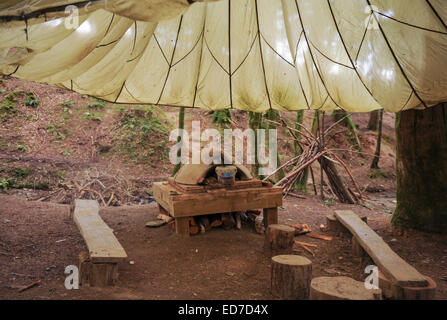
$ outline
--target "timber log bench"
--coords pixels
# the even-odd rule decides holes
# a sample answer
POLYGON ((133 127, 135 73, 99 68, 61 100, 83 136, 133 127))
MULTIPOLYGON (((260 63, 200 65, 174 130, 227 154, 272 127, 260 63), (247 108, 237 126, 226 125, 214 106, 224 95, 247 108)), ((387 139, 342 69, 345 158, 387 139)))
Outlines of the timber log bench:
POLYGON ((227 213, 250 210, 263 209, 264 219, 264 225, 267 226, 278 223, 278 207, 282 206, 283 189, 274 187, 269 183, 263 182, 259 180, 237 181, 233 186, 223 186, 211 188, 199 185, 184 185, 176 183, 172 177, 166 182, 153 183, 153 195, 163 213, 167 213, 175 219, 175 227, 176 233, 186 236, 190 236, 189 223, 191 217, 214 214, 227 213))
POLYGON ((427 300, 434 299, 436 291, 436 283, 428 277, 421 274, 413 267, 394 252, 385 241, 362 220, 360 216, 353 212, 348 210, 344 211, 335 211, 335 217, 341 225, 339 227, 346 228, 352 235, 352 239, 353 253, 358 256, 367 255, 372 259, 379 269, 379 286, 382 290, 385 297, 392 299, 403 300, 427 300))
POLYGON ((113 233, 113 231, 103 220, 99 214, 99 205, 97 201, 85 200, 75 200, 73 213, 73 219, 85 241, 88 248, 89 252, 81 252, 79 255, 79 279, 81 284, 88 284, 91 286, 105 286, 114 285, 118 278, 118 264, 126 260, 127 254, 113 233))

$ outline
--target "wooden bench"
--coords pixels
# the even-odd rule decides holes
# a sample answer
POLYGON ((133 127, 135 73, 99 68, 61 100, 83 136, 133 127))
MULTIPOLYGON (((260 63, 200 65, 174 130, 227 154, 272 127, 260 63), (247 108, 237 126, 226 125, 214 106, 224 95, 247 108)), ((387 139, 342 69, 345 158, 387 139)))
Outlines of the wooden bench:
POLYGON ((429 284, 426 278, 399 256, 385 243, 383 239, 368 226, 358 215, 351 211, 335 211, 336 217, 352 234, 357 242, 375 262, 381 272, 394 284, 400 287, 427 287, 429 284))
POLYGON ((153 188, 154 197, 157 202, 167 213, 176 219, 176 233, 189 236, 189 225, 190 217, 212 214, 235 212, 249 210, 260 209, 264 209, 264 222, 266 226, 278 223, 278 207, 282 205, 282 188, 277 188, 266 185, 260 181, 242 182, 236 184, 236 188, 207 189, 201 186, 184 186, 183 189, 178 186, 173 185, 171 180, 167 182, 162 182, 154 183, 153 188))
POLYGON ((73 219, 85 241, 89 251, 88 254, 82 252, 79 256, 79 264, 80 278, 81 282, 88 283, 92 286, 103 286, 115 284, 118 277, 118 264, 127 258, 127 254, 111 230, 99 215, 99 205, 97 201, 85 200, 75 200, 74 206, 73 219))

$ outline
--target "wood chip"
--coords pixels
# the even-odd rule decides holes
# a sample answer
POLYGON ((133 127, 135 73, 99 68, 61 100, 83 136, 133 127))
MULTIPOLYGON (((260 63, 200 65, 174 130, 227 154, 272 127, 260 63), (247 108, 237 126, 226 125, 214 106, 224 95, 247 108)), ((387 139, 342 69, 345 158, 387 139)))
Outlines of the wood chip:
POLYGON ((333 237, 320 235, 308 233, 307 235, 306 233, 306 236, 317 239, 328 241, 332 241, 333 239, 333 237))
POLYGON ((39 280, 35 282, 18 290, 19 293, 23 292, 36 286, 41 284, 41 280, 39 280))
POLYGON ((318 245, 305 242, 295 241, 295 244, 300 245, 308 246, 309 247, 313 247, 317 248, 318 246, 318 245))
POLYGON ((315 255, 312 250, 311 250, 306 246, 302 244, 299 244, 302 248, 313 256, 315 256, 315 255))

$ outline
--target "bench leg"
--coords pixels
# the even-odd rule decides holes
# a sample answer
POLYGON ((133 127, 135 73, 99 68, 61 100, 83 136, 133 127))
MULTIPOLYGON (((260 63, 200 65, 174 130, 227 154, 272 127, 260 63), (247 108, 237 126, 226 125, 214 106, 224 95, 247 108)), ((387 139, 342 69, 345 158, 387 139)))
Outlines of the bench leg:
POLYGON ((273 224, 278 224, 278 208, 276 207, 274 208, 265 208, 263 209, 264 221, 265 228, 273 224))
POLYGON ((177 218, 175 219, 175 223, 176 233, 185 236, 190 236, 190 231, 189 226, 190 218, 188 217, 184 217, 182 218, 177 218))
POLYGON ((352 253, 354 257, 358 257, 362 258, 367 256, 367 254, 356 238, 353 235, 352 240, 352 253))
POLYGON ((81 252, 78 257, 79 259, 79 280, 81 285, 85 285, 88 284, 92 287, 99 287, 114 286, 118 279, 118 264, 114 263, 91 263, 88 252, 81 252))

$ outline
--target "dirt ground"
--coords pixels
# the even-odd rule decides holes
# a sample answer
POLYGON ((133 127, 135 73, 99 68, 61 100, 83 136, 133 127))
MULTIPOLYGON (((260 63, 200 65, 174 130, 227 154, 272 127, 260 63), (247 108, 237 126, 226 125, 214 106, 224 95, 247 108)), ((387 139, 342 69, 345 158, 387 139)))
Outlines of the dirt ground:
MULTIPOLYGON (((90 108, 103 102, 65 90, 6 77, 0 80, 0 120, 0 299, 234 299, 272 299, 269 292, 270 260, 263 255, 263 237, 246 226, 243 230, 226 231, 219 229, 187 239, 179 238, 165 226, 158 229, 145 228, 146 222, 155 219, 157 209, 150 192, 153 182, 166 180, 173 168, 160 151, 160 145, 166 137, 149 136, 150 145, 139 148, 144 156, 134 160, 123 147, 123 132, 119 130, 122 119, 122 110, 132 107, 112 105, 90 108), (78 253, 87 248, 78 230, 68 216, 69 205, 74 198, 95 199, 101 203, 101 216, 114 231, 130 258, 120 268, 120 278, 117 286, 103 289, 86 287, 70 291, 64 288, 65 267, 77 263, 78 253), (40 102, 38 106, 26 106, 25 99, 32 92, 40 102), (20 293, 18 289, 41 279, 41 285, 20 293), (1 109, 11 94, 15 97, 12 109, 1 109), (87 186, 92 190, 84 193, 79 186, 87 186)), ((307 223, 318 234, 320 224, 325 224, 326 215, 337 209, 350 209, 368 216, 370 225, 400 255, 422 273, 434 279, 438 286, 437 299, 447 299, 447 237, 411 231, 403 233, 391 229, 390 219, 396 205, 394 114, 384 113, 380 170, 370 170, 370 164, 376 147, 377 133, 367 129, 369 114, 353 114, 352 119, 357 126, 362 149, 358 151, 349 140, 347 129, 341 126, 335 127, 326 142, 347 164, 366 199, 364 205, 341 205, 332 196, 328 186, 324 185, 325 201, 315 196, 311 178, 305 199, 287 197, 281 210, 279 221, 284 224, 307 223)), ((302 241, 318 244, 313 257, 298 246, 296 254, 307 256, 313 263, 313 276, 328 276, 345 275, 361 280, 365 278, 364 267, 372 262, 351 257, 350 238, 336 237, 331 243, 303 237, 302 241)), ((184 127, 189 130, 192 121, 200 119, 202 128, 213 127, 208 111, 187 109, 184 127)), ((284 159, 293 155, 293 146, 282 128, 278 135, 280 157, 284 159)), ((178 110, 161 107, 160 120, 166 127, 177 122, 178 110)), ((243 129, 248 127, 246 112, 233 110, 231 126, 243 129)), ((306 110, 304 125, 311 128, 314 113, 306 110)), ((333 124, 330 113, 325 113, 325 129, 333 124)), ((320 182, 319 167, 314 164, 315 182, 320 182)), ((283 117, 291 121, 297 116, 293 113, 282 113, 283 117)), ((350 181, 346 171, 339 169, 346 182, 350 181)), ((161 125, 150 121, 144 125, 161 125)), ((147 113, 140 118, 148 121, 147 113)), ((168 150, 169 145, 163 145, 162 150, 168 150)))
MULTIPOLYGON (((9 223, 0 223, 0 299, 204 299, 273 299, 269 292, 270 261, 263 253, 263 237, 246 226, 243 230, 226 231, 219 229, 186 239, 176 235, 166 226, 156 229, 145 228, 145 223, 155 218, 157 211, 156 203, 143 206, 123 207, 102 209, 100 214, 114 232, 129 256, 128 260, 120 266, 120 277, 117 286, 109 288, 82 287, 78 290, 66 290, 64 286, 65 277, 64 272, 66 266, 76 264, 78 252, 85 250, 85 244, 75 225, 69 218, 69 207, 64 205, 26 201, 12 197, 0 196, 0 222, 9 219, 9 223), (17 289, 41 279, 41 285, 20 293, 17 289)), ((280 212, 280 223, 289 224, 307 222, 316 233, 320 233, 318 226, 325 221, 325 216, 337 209, 351 209, 368 216, 370 225, 384 238, 395 251, 422 273, 434 279, 438 286, 437 299, 447 299, 447 237, 411 232, 400 234, 390 229, 388 209, 393 203, 393 198, 367 201, 373 210, 361 206, 341 205, 328 206, 312 195, 305 199, 288 198, 280 212)), ((354 258, 350 251, 350 239, 346 237, 335 237, 331 243, 302 236, 300 240, 317 244, 318 248, 314 249, 315 257, 297 247, 297 254, 307 256, 313 263, 313 277, 344 275, 360 280, 366 278, 362 271, 371 261, 354 258)))

